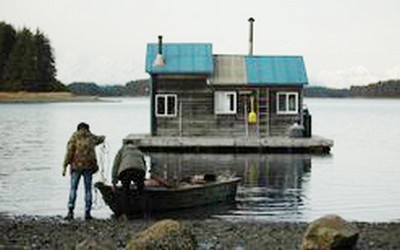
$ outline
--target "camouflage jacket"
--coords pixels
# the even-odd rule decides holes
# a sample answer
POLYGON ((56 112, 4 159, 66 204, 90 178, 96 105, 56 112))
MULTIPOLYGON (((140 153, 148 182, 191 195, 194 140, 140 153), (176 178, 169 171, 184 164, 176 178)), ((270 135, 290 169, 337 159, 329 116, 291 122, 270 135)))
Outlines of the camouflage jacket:
POLYGON ((72 135, 68 142, 67 146, 67 150, 64 161, 63 168, 66 169, 69 163, 71 165, 71 169, 75 170, 88 169, 93 169, 95 173, 98 169, 98 168, 95 150, 95 146, 104 142, 105 137, 93 135, 90 131, 84 130, 78 130, 72 135))
POLYGON ((128 169, 140 169, 146 171, 146 164, 144 158, 144 154, 134 145, 129 144, 122 146, 122 147, 118 152, 114 160, 114 162, 112 172, 112 183, 117 183, 119 177, 122 172, 128 169))

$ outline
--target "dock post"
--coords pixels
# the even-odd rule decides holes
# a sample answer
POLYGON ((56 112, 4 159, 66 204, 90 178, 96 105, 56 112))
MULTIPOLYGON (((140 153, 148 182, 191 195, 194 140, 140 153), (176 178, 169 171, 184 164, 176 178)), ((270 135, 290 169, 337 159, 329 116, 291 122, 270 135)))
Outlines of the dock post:
POLYGON ((179 135, 182 136, 183 132, 183 127, 182 112, 182 107, 183 105, 181 101, 179 104, 179 135))
POLYGON ((244 107, 244 116, 245 130, 245 134, 247 138, 249 135, 248 119, 247 108, 247 95, 245 96, 244 107))

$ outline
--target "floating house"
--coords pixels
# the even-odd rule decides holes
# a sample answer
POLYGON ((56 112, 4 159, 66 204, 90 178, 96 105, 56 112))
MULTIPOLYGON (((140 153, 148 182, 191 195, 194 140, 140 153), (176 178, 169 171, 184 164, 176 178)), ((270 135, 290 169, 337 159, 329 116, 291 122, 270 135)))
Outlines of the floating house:
MULTIPOLYGON (((249 55, 233 55, 213 54, 212 43, 163 43, 161 35, 158 42, 147 44, 146 63, 146 71, 151 77, 151 136, 141 137, 142 148, 164 151, 173 148, 177 151, 191 149, 210 152, 215 150, 237 151, 269 151, 276 149, 308 151, 312 148, 328 152, 333 143, 328 139, 311 137, 311 125, 310 118, 303 108, 303 88, 308 82, 303 56, 269 56, 253 55, 252 46, 252 23, 251 21, 250 44, 249 55), (301 128, 301 138, 290 138, 290 132, 294 124, 301 128)), ((131 135, 127 138, 138 139, 137 135, 131 135)))

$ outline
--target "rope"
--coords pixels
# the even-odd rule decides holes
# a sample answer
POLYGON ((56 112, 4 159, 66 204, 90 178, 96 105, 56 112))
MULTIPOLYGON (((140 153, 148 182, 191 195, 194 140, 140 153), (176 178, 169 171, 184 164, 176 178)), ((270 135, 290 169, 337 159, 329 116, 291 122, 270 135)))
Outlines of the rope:
MULTIPOLYGON (((98 149, 97 154, 100 177, 100 182, 104 183, 108 182, 105 175, 106 169, 108 170, 109 165, 110 167, 109 147, 110 149, 109 144, 105 141, 98 149)), ((92 187, 92 191, 94 188, 93 209, 97 210, 101 208, 105 205, 101 197, 101 195, 98 189, 93 186, 92 187)))
POLYGON ((107 142, 105 142, 99 147, 98 156, 98 162, 100 173, 100 181, 104 183, 108 181, 107 180, 105 176, 105 171, 110 165, 109 148, 110 148, 107 142))

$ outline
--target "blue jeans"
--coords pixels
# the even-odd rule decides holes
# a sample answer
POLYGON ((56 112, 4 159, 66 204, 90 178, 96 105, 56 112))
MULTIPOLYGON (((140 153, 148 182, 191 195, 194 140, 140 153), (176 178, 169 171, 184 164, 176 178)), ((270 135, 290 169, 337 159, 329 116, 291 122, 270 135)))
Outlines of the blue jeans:
POLYGON ((92 203, 92 174, 93 174, 91 169, 84 169, 82 170, 72 170, 71 173, 71 182, 69 198, 68 205, 69 210, 73 211, 75 207, 75 203, 77 195, 77 191, 81 176, 83 175, 84 180, 85 192, 85 212, 89 212, 91 211, 92 203))

